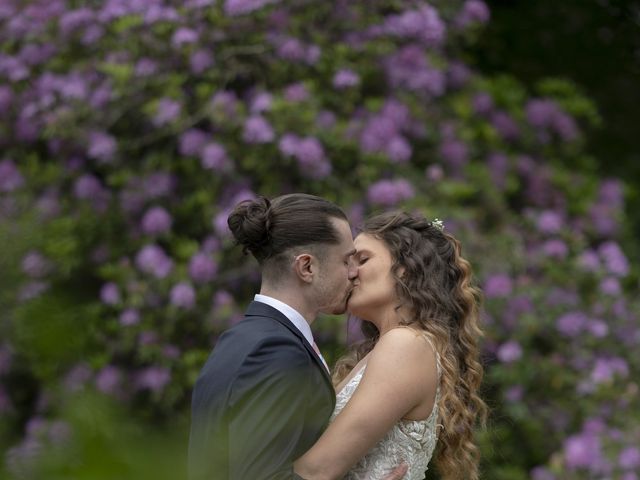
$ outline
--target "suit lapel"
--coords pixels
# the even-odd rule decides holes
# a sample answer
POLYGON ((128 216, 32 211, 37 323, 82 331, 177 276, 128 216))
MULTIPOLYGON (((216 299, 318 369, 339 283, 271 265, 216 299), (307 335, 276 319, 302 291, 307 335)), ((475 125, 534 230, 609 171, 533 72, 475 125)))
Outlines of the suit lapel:
POLYGON ((307 350, 317 364, 330 388, 333 393, 333 386, 330 375, 321 358, 320 358, 304 336, 295 326, 283 313, 269 305, 259 302, 254 301, 249 306, 244 316, 255 316, 268 317, 277 321, 287 328, 291 332, 300 339, 307 350))

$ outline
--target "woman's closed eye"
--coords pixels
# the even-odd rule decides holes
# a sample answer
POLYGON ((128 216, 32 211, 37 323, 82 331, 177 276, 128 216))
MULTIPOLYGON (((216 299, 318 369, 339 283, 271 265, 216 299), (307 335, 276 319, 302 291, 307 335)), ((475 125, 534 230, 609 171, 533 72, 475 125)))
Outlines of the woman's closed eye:
POLYGON ((362 265, 367 262, 369 258, 367 257, 361 257, 358 262, 359 262, 359 265, 362 265))

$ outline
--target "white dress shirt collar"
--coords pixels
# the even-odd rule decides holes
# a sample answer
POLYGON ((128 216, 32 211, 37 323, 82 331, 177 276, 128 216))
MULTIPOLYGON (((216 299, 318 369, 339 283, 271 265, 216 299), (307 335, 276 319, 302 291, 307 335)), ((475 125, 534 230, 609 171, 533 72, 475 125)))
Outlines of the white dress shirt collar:
POLYGON ((260 294, 256 294, 254 300, 268 305, 278 310, 301 332, 310 345, 314 346, 314 341, 311 329, 304 317, 295 309, 283 302, 272 297, 260 294))

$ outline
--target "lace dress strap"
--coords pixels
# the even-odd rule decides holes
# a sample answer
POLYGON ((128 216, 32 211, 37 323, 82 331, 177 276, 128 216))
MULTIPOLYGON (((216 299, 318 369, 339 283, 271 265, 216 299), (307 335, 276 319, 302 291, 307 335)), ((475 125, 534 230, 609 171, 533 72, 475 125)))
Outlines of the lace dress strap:
MULTIPOLYGON (((429 334, 425 332, 422 336, 429 343, 433 350, 435 354, 436 358, 436 365, 437 369, 438 379, 439 381, 441 377, 441 361, 439 353, 435 346, 435 345, 429 334)), ((439 390, 439 382, 438 384, 438 392, 439 390)))

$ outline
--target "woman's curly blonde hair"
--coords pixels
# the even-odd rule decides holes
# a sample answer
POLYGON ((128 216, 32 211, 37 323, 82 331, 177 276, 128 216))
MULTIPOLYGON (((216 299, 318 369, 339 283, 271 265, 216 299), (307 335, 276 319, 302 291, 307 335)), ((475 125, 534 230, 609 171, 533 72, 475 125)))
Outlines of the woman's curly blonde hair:
MULTIPOLYGON (((382 241, 389 248, 393 261, 391 272, 396 282, 396 293, 399 300, 398 308, 407 306, 413 317, 402 319, 401 324, 417 328, 427 333, 432 340, 440 358, 442 373, 440 381, 439 422, 444 427, 439 433, 435 462, 443 480, 475 480, 479 478, 479 451, 474 439, 475 424, 485 425, 488 409, 478 393, 483 375, 483 368, 480 362, 479 339, 483 336, 478 324, 479 317, 480 291, 473 286, 471 266, 461 255, 461 244, 439 225, 428 221, 424 217, 402 212, 389 212, 374 216, 365 222, 362 232, 382 241)), ((376 344, 380 334, 374 325, 365 321, 362 325, 366 340, 354 346, 348 354, 337 362, 333 377, 334 383, 338 384, 348 373, 376 344)))

